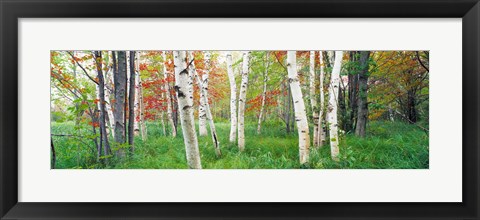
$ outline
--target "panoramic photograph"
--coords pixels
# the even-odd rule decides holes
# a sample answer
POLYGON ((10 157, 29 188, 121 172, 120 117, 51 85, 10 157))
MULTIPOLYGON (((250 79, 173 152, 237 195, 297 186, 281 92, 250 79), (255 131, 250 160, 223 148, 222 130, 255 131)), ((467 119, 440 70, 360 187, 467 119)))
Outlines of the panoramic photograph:
POLYGON ((160 51, 103 51, 63 50, 50 52, 50 102, 51 124, 50 169, 429 169, 429 51, 160 51))

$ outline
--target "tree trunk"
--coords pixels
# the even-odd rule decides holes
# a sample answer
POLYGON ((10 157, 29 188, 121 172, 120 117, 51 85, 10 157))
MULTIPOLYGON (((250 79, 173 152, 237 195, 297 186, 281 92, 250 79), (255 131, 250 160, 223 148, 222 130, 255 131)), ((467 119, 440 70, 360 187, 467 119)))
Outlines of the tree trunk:
POLYGON ((124 111, 124 121, 125 129, 124 128, 125 135, 124 133, 125 139, 125 143, 129 142, 128 141, 128 113, 129 103, 128 103, 129 81, 129 75, 128 77, 129 71, 129 60, 128 62, 129 53, 125 53, 125 64, 126 62, 125 68, 126 66, 125 77, 126 82, 125 85, 125 92, 124 111))
POLYGON ((245 108, 246 102, 246 98, 248 82, 249 68, 249 58, 250 52, 248 51, 244 51, 243 56, 242 74, 242 78, 240 92, 239 96, 238 115, 238 147, 240 151, 243 151, 245 147, 244 120, 245 108))
POLYGON ((180 114, 180 118, 186 152, 187 161, 189 168, 196 169, 201 169, 200 152, 199 154, 198 142, 195 127, 193 112, 193 96, 192 77, 189 73, 186 62, 186 51, 174 51, 174 56, 175 82, 175 88, 177 96, 180 114))
MULTIPOLYGON (((206 107, 208 103, 208 80, 210 68, 210 55, 209 51, 204 53, 205 67, 205 71, 203 75, 202 76, 202 81, 201 79, 202 85, 202 90, 200 91, 200 95, 199 116, 199 135, 201 136, 205 136, 207 135, 207 131, 206 124, 207 118, 206 107)), ((195 68, 194 63, 192 63, 192 67, 195 68)), ((191 53, 192 58, 193 60, 193 53, 191 53)))
POLYGON ((98 85, 99 94, 100 112, 99 124, 100 126, 101 139, 103 140, 104 152, 105 156, 110 154, 110 147, 106 128, 105 117, 106 113, 105 100, 105 82, 103 73, 102 60, 102 56, 101 51, 96 51, 94 52, 95 58, 97 71, 98 85))
POLYGON ((356 135, 361 137, 365 137, 366 133, 366 127, 368 116, 368 80, 369 72, 368 74, 369 66, 369 61, 370 51, 360 51, 360 68, 358 85, 359 85, 358 110, 357 117, 358 115, 355 133, 356 135))
POLYGON ((407 92, 407 112, 409 123, 413 124, 417 122, 417 117, 416 102, 416 98, 415 91, 412 90, 414 89, 409 89, 407 92))
POLYGON ((113 65, 111 65, 105 77, 105 95, 106 105, 105 105, 107 113, 109 126, 109 133, 113 135, 111 136, 114 137, 114 119, 112 107, 111 96, 111 91, 113 91, 113 87, 111 77, 110 75, 113 75, 113 65))
POLYGON ((236 98, 237 94, 237 89, 235 77, 235 74, 232 67, 232 56, 230 52, 227 52, 226 57, 227 69, 230 85, 230 132, 229 141, 233 143, 234 142, 236 141, 237 135, 237 102, 236 98))
POLYGON ((330 139, 331 155, 333 160, 338 161, 339 159, 339 139, 338 133, 337 110, 338 106, 337 102, 337 98, 339 87, 339 77, 341 69, 341 65, 343 56, 343 51, 335 51, 335 59, 331 77, 329 93, 328 119, 330 127, 330 139))
MULTIPOLYGON (((125 112, 125 105, 126 89, 125 91, 126 83, 126 51, 120 51, 116 52, 113 52, 114 67, 118 63, 118 67, 114 68, 115 99, 114 117, 115 123, 115 142, 120 145, 125 143, 125 126, 124 122, 125 112), (116 53, 118 53, 118 60, 116 60, 116 53)), ((118 158, 125 158, 125 152, 123 147, 119 147, 115 154, 118 158)))
MULTIPOLYGON (((287 96, 285 98, 285 110, 284 115, 285 113, 286 132, 288 135, 291 131, 290 130, 290 108, 291 110, 290 103, 291 105, 290 99, 291 95, 291 91, 289 86, 285 86, 287 91, 287 96)), ((288 76, 288 71, 287 74, 288 76)))
MULTIPOLYGON (((221 157, 221 152, 218 138, 210 107, 207 98, 207 93, 206 95, 207 90, 202 87, 205 85, 205 81, 202 81, 198 75, 196 71, 194 66, 189 66, 193 68, 192 69, 188 68, 192 73, 196 79, 200 92, 204 95, 199 97, 204 100, 205 106, 204 106, 206 114, 206 118, 209 123, 212 139, 215 151, 217 157, 221 157)), ((189 56, 192 62, 188 62, 193 64, 193 53, 189 51, 189 56)), ((208 67, 207 63, 205 67, 208 67)))
POLYGON ((338 97, 337 104, 338 102, 339 112, 338 120, 339 122, 339 128, 344 131, 350 131, 352 127, 351 122, 347 115, 347 111, 345 93, 345 86, 344 88, 341 78, 340 80, 337 97, 338 97))
MULTIPOLYGON (((208 89, 207 89, 202 86, 208 85, 208 75, 205 79, 204 77, 205 80, 201 80, 195 68, 194 61, 194 56, 192 51, 189 51, 188 55, 189 55, 188 61, 189 65, 188 70, 189 68, 190 75, 194 77, 197 82, 200 92, 200 99, 203 99, 204 103, 204 107, 205 115, 206 119, 209 123, 212 139, 215 151, 217 156, 220 157, 221 155, 218 138, 210 108, 208 101, 208 97, 207 93, 208 89)), ((208 69, 210 68, 209 63, 209 58, 205 61, 205 68, 208 69)), ((207 56, 209 57, 209 55, 205 55, 207 56)), ((207 74, 209 73, 204 73, 207 74)))
POLYGON ((292 93, 292 97, 294 104, 294 108, 295 120, 297 124, 297 128, 299 137, 299 154, 300 164, 304 164, 308 163, 309 157, 309 149, 310 143, 308 122, 307 119, 305 106, 298 76, 296 62, 296 51, 287 51, 287 59, 288 79, 292 93))
POLYGON ((310 69, 309 90, 310 102, 312 110, 312 114, 314 127, 313 132, 313 146, 315 147, 319 147, 320 143, 319 132, 319 118, 317 108, 317 101, 315 83, 315 51, 310 51, 310 69))
POLYGON ((139 118, 139 127, 142 139, 144 142, 147 138, 147 130, 144 115, 145 110, 143 100, 143 88, 142 81, 140 75, 140 52, 136 52, 138 53, 136 57, 137 60, 136 65, 137 75, 136 79, 138 88, 137 91, 137 97, 136 99, 138 103, 139 111, 138 110, 139 118))
POLYGON ((263 91, 262 96, 261 109, 259 115, 257 129, 257 134, 260 134, 261 132, 261 123, 263 119, 265 112, 266 97, 267 87, 268 76, 269 60, 269 53, 267 50, 266 55, 266 61, 263 83, 263 91))
POLYGON ((349 109, 348 116, 350 117, 345 117, 344 128, 345 131, 351 131, 355 130, 356 123, 358 116, 357 117, 358 109, 358 91, 359 87, 358 82, 358 78, 359 76, 357 70, 358 58, 356 57, 357 52, 356 51, 352 51, 351 53, 350 51, 350 61, 353 65, 354 63, 353 68, 351 68, 348 74, 348 97, 349 109))
POLYGON ((163 62, 163 70, 165 83, 165 87, 167 100, 167 116, 172 129, 172 136, 175 137, 177 132, 176 129, 176 124, 174 121, 172 111, 172 100, 170 92, 171 92, 169 81, 168 74, 166 66, 166 53, 165 50, 162 54, 163 62))
POLYGON ((56 159, 56 154, 54 145, 53 140, 51 137, 51 169, 55 169, 56 159))
POLYGON ((325 135, 323 127, 325 103, 324 96, 325 98, 324 89, 324 67, 323 52, 319 52, 320 70, 320 76, 319 81, 320 81, 319 85, 320 91, 320 101, 318 117, 318 137, 319 143, 318 143, 320 147, 324 145, 325 137, 325 135))
POLYGON ((138 136, 140 133, 140 116, 139 118, 140 113, 139 92, 139 72, 137 71, 138 61, 139 52, 132 51, 135 53, 133 55, 131 54, 132 50, 130 53, 130 70, 134 69, 129 73, 135 75, 134 90, 134 119, 134 123, 133 130, 134 136, 138 136), (132 62, 132 57, 134 58, 132 62))
POLYGON ((128 135, 128 143, 130 147, 130 152, 134 152, 134 135, 135 113, 135 96, 136 90, 135 86, 136 82, 135 77, 136 79, 135 68, 135 51, 130 51, 130 55, 129 59, 130 63, 129 68, 130 66, 130 74, 129 97, 128 106, 129 114, 128 135))

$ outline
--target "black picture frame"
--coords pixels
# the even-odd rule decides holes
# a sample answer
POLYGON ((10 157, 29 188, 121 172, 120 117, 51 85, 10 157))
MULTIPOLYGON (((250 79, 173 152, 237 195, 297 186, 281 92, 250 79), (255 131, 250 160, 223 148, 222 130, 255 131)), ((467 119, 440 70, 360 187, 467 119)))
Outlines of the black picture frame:
POLYGON ((144 0, 140 1, 130 0, 111 1, 107 0, 0 0, 1 29, 0 90, 0 219, 118 219, 189 219, 193 218, 204 219, 244 219, 428 219, 479 219, 479 152, 478 148, 479 100, 479 33, 480 6, 477 0, 277 0, 144 0), (463 174, 463 202, 459 203, 26 203, 18 202, 18 89, 18 18, 64 18, 138 17, 203 17, 222 18, 231 17, 308 18, 312 17, 427 18, 462 18, 462 74, 457 77, 462 77, 463 125, 463 174))

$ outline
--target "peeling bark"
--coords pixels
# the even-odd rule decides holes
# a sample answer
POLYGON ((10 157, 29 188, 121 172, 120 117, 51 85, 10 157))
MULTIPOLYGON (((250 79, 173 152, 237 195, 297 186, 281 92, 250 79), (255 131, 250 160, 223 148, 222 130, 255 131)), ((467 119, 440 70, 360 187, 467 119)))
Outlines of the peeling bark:
POLYGON ((186 51, 173 51, 174 55, 175 83, 175 88, 177 95, 179 111, 180 111, 180 120, 182 128, 188 166, 193 169, 201 169, 201 163, 199 150, 198 145, 198 141, 196 133, 193 112, 193 96, 192 77, 189 73, 187 66, 186 59, 186 51))
POLYGON ((319 82, 320 94, 320 100, 318 118, 318 132, 317 136, 319 141, 319 145, 320 147, 324 145, 325 137, 325 132, 323 127, 325 110, 325 106, 324 82, 325 68, 324 70, 325 64, 323 58, 323 52, 319 52, 320 68, 320 74, 319 78, 320 84, 319 82))
POLYGON ((249 68, 249 60, 250 52, 246 50, 243 54, 242 76, 242 80, 241 84, 239 98, 238 103, 238 147, 240 151, 243 151, 245 147, 244 120, 245 108, 246 102, 246 98, 248 82, 249 68))
POLYGON ((143 96, 143 88, 142 81, 140 75, 140 52, 137 52, 137 57, 136 55, 137 60, 136 65, 137 75, 136 79, 137 83, 137 95, 136 99, 138 103, 139 125, 139 127, 142 139, 144 142, 147 138, 147 129, 144 116, 145 116, 145 110, 143 96))
MULTIPOLYGON (((198 75, 193 65, 190 65, 189 69, 193 75, 196 79, 200 92, 203 93, 203 97, 201 94, 200 98, 204 100, 205 106, 204 106, 206 117, 206 119, 209 123, 212 139, 215 151, 217 157, 221 157, 220 143, 219 142, 218 137, 213 119, 213 118, 209 104, 207 98, 207 93, 206 95, 207 90, 202 87, 205 85, 205 81, 202 81, 198 75)), ((189 54, 190 59, 192 59, 189 63, 193 64, 193 55, 191 51, 189 54)))
POLYGON ((312 115, 314 127, 313 132, 313 146, 315 147, 319 147, 320 140, 319 135, 319 118, 317 108, 317 100, 316 96, 315 79, 316 79, 315 74, 315 51, 310 51, 310 71, 309 88, 310 102, 312 110, 312 115))
POLYGON ((296 51, 287 51, 287 58, 288 80, 290 85, 292 97, 294 105, 294 111, 296 124, 297 124, 299 140, 299 154, 300 164, 304 164, 308 163, 309 159, 309 149, 310 145, 309 130, 305 106, 298 76, 296 62, 296 51))
POLYGON ((333 160, 338 161, 339 159, 339 150, 338 121, 337 117, 338 101, 338 97, 337 97, 339 89, 339 85, 341 65, 343 57, 343 51, 335 51, 335 57, 334 64, 331 76, 330 87, 329 92, 328 115, 328 121, 330 129, 330 140, 331 156, 333 160))
POLYGON ((230 52, 227 52, 226 57, 227 71, 229 79, 230 85, 230 124, 231 124, 230 128, 230 132, 229 141, 233 143, 234 142, 236 141, 237 135, 237 102, 236 98, 237 94, 237 89, 235 77, 235 74, 232 67, 232 56, 230 52))

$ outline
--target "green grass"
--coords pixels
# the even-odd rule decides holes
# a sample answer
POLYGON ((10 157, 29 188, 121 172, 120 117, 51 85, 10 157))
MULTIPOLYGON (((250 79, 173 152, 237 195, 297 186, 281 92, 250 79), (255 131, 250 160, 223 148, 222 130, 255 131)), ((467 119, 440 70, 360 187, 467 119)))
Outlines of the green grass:
MULTIPOLYGON (((239 152, 236 144, 228 142, 230 123, 217 123, 216 126, 219 137, 222 154, 222 158, 217 158, 214 151, 210 135, 203 137, 199 137, 199 145, 203 169, 294 169, 303 168, 326 169, 424 169, 429 167, 429 142, 428 135, 413 125, 396 122, 373 121, 369 123, 366 138, 359 138, 349 134, 341 137, 340 145, 341 159, 338 163, 331 159, 328 143, 319 149, 311 148, 310 161, 307 166, 301 167, 298 160, 298 137, 296 132, 287 135, 284 128, 280 123, 268 122, 263 126, 261 135, 256 135, 256 124, 247 124, 245 129, 246 139, 246 146, 244 152, 239 152)), ((180 131, 176 138, 165 136, 159 123, 147 123, 148 138, 144 143, 140 137, 135 138, 135 153, 122 161, 117 161, 113 157, 108 165, 101 164, 96 162, 96 152, 93 142, 87 137, 82 138, 68 137, 54 137, 57 161, 55 167, 59 169, 70 168, 80 168, 89 169, 102 168, 125 169, 187 169, 187 165, 182 135, 180 131)), ((75 131, 73 122, 56 123, 52 122, 51 130, 53 134, 75 134, 92 135, 88 127, 75 131)))

